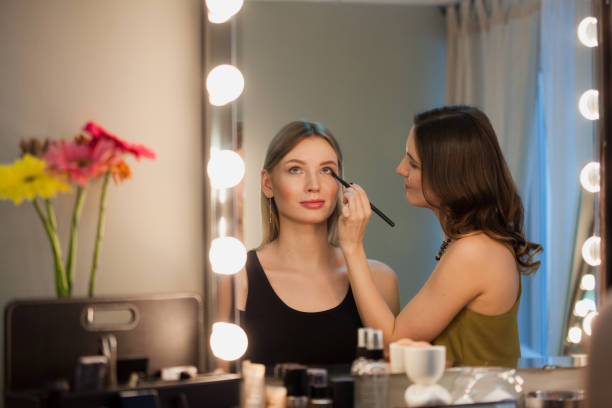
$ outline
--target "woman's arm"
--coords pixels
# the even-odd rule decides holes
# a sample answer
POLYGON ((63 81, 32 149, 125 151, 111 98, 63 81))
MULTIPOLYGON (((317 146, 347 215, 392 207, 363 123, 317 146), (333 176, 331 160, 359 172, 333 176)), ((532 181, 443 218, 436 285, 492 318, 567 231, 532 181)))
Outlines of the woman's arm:
POLYGON ((371 212, 365 192, 358 186, 354 185, 345 195, 346 205, 339 223, 340 246, 343 251, 353 291, 362 321, 367 326, 381 329, 386 343, 402 338, 431 341, 445 328, 459 311, 482 292, 482 282, 480 278, 482 267, 481 252, 480 248, 458 250, 460 242, 453 243, 421 290, 406 306, 396 318, 377 289, 362 244, 363 238, 371 212))

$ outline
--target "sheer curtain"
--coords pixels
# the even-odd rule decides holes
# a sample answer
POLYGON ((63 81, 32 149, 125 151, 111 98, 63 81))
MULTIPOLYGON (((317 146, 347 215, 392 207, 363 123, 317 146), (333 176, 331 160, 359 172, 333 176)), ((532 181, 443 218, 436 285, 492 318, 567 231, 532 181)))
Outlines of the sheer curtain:
POLYGON ((527 239, 543 244, 545 248, 540 269, 534 276, 523 278, 523 292, 519 314, 519 326, 523 356, 558 355, 561 350, 567 308, 577 204, 579 191, 577 176, 582 159, 578 157, 580 149, 576 149, 576 106, 574 38, 575 34, 574 2, 565 0, 475 0, 448 7, 446 15, 447 43, 446 104, 472 104, 482 109, 489 117, 498 135, 499 141, 524 203, 527 239))

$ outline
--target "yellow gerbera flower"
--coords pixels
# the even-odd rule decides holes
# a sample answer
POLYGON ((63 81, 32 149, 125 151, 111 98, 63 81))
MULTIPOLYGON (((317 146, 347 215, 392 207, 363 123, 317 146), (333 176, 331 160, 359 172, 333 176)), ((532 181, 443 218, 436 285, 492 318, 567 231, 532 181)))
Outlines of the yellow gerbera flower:
POLYGON ((70 191, 70 187, 66 184, 49 174, 45 172, 46 162, 27 153, 22 159, 16 161, 11 165, 0 165, 0 198, 13 200, 16 205, 25 199, 32 201, 37 194, 44 198, 49 198, 54 196, 58 191, 63 192, 70 191))

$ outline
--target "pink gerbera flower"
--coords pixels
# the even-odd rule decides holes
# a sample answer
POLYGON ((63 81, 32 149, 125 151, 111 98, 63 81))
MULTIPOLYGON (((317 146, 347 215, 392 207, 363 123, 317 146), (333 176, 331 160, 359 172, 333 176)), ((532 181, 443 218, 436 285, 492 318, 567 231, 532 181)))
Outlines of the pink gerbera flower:
POLYGON ((69 142, 62 141, 51 143, 44 157, 44 158, 52 172, 67 175, 70 180, 75 182, 82 187, 86 185, 90 178, 95 178, 107 172, 111 166, 118 164, 121 160, 120 153, 116 150, 112 142, 106 140, 102 140, 97 143, 79 143, 75 141, 69 142))
POLYGON ((155 159, 156 155, 152 150, 143 145, 130 143, 120 139, 116 136, 108 132, 100 126, 90 121, 85 125, 84 130, 91 134, 94 143, 99 140, 107 140, 112 142, 115 148, 119 149, 123 153, 129 153, 133 155, 138 159, 142 156, 143 157, 151 159, 155 159))

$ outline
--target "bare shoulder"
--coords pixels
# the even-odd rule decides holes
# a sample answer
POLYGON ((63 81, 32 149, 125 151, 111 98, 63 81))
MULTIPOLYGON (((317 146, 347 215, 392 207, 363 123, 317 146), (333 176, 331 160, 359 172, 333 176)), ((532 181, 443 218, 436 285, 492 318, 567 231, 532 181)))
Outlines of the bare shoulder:
POLYGON ((397 276, 393 269, 386 264, 378 260, 368 259, 368 264, 375 280, 386 280, 397 281, 397 276))
POLYGON ((465 261, 473 264, 483 263, 487 264, 494 260, 498 261, 509 260, 514 262, 514 255, 507 246, 483 233, 479 233, 459 239, 453 242, 448 251, 449 258, 451 257, 460 262, 465 261))
POLYGON ((375 285, 392 312, 396 317, 400 310, 398 281, 396 274, 389 266, 382 262, 369 259, 368 262, 369 266, 375 285))

